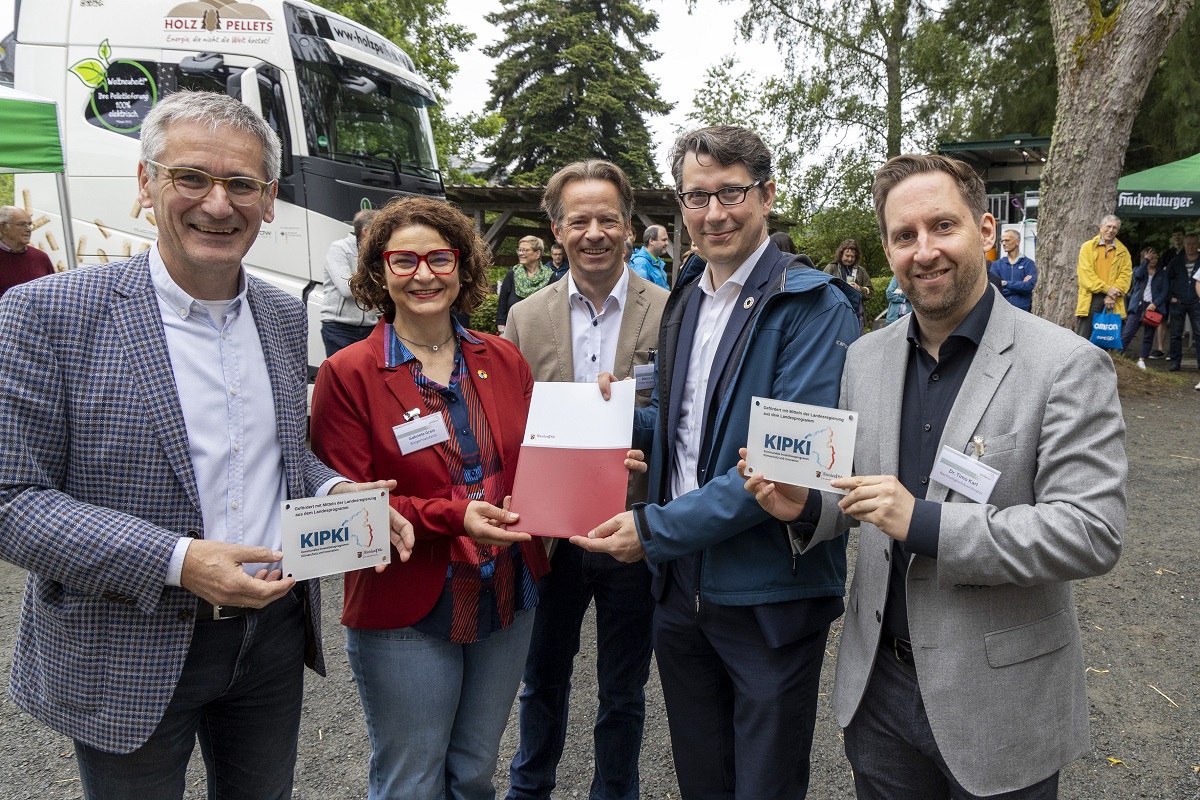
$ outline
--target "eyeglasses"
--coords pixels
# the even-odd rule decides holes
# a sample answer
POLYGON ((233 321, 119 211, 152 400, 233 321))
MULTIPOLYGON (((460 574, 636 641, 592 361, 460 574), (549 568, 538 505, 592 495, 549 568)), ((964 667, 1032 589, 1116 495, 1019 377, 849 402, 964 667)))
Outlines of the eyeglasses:
POLYGON ((169 179, 177 192, 184 197, 190 199, 202 199, 208 195, 215 184, 221 184, 231 203, 241 206, 250 206, 259 201, 275 182, 265 182, 248 176, 237 176, 226 178, 218 178, 196 168, 167 166, 148 159, 147 163, 167 172, 169 179))
POLYGON ((27 230, 32 230, 33 226, 32 222, 4 222, 3 224, 27 230))
POLYGON ((541 252, 540 250, 530 249, 518 248, 516 252, 519 255, 529 255, 535 253, 541 252))
POLYGON ((761 185, 764 181, 758 180, 747 186, 734 186, 724 187, 714 192, 698 190, 686 192, 676 192, 684 207, 691 209, 702 209, 708 206, 711 198, 715 196, 723 206, 735 206, 744 202, 749 190, 761 185))
POLYGON ((457 266, 460 253, 459 249, 435 249, 423 254, 405 250, 385 251, 381 258, 395 277, 407 277, 416 273, 421 262, 424 261, 432 273, 438 275, 446 275, 452 273, 457 266))

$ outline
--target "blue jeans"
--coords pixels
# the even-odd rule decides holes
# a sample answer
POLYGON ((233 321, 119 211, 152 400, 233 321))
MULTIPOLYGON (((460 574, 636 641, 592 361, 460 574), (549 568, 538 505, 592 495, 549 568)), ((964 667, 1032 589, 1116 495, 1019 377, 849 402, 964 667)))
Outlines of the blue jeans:
POLYGON ((1136 311, 1130 311, 1127 315, 1122 331, 1122 352, 1128 349, 1140 327, 1144 327, 1143 339, 1139 355, 1140 360, 1147 358, 1152 348, 1153 340, 1157 327, 1143 326, 1144 311, 1140 309, 1136 311))
POLYGON ((208 796, 214 800, 287 800, 291 797, 302 703, 305 633, 301 603, 294 590, 263 609, 235 619, 197 621, 189 651, 172 699, 155 731, 143 745, 129 754, 106 753, 76 741, 75 746, 84 795, 87 800, 176 800, 184 795, 186 768, 198 737, 207 770, 208 796))
MULTIPOLYGON (((845 751, 852 767, 858 800, 981 800, 961 786, 951 773, 935 741, 925 709, 915 669, 899 661, 895 654, 880 647, 865 693, 853 718, 844 732, 845 751)), ((1053 800, 1058 797, 1058 772, 1028 788, 989 796, 989 800, 1053 800)), ((986 719, 987 709, 977 711, 986 719)))
POLYGON ((593 597, 596 601, 598 710, 594 728, 595 768, 589 800, 636 800, 639 796, 638 762, 643 734, 645 710, 644 687, 649 677, 654 601, 650 590, 651 574, 643 563, 623 564, 605 554, 592 554, 562 540, 553 554, 551 571, 539 582, 539 602, 532 643, 523 676, 524 688, 520 696, 520 744, 510 768, 509 800, 549 798, 556 785, 556 770, 565 748, 573 660, 580 648, 581 623, 593 597))
POLYGON ((495 800, 493 779, 501 738, 516 694, 533 627, 534 611, 518 612, 511 626, 475 643, 461 644, 432 637, 410 628, 381 630, 347 628, 347 653, 362 703, 372 751, 369 768, 369 800, 495 800))

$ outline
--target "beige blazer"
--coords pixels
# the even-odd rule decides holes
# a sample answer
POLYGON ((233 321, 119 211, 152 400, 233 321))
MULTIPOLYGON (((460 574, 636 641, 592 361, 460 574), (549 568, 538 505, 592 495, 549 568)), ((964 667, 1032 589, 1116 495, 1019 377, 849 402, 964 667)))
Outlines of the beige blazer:
MULTIPOLYGON (((985 506, 931 481, 926 499, 942 503, 938 558, 911 556, 906 585, 911 636, 921 692, 935 740, 954 777, 972 794, 989 795, 1027 787, 1055 772, 1090 749, 1086 688, 1081 640, 1071 582, 1108 572, 1118 560, 1126 517, 1125 428, 1110 356, 1083 338, 1010 305, 997 292, 988 326, 946 424, 940 445, 971 454, 975 435, 984 438, 983 461, 1002 472, 985 506)), ((854 474, 897 474, 909 322, 902 321, 858 340, 849 350, 842 383, 840 407, 859 411, 854 474)), ((890 537, 865 522, 858 532, 858 554, 837 661, 833 703, 840 726, 848 725, 860 705, 878 648, 889 577, 890 537)), ((836 535, 854 521, 839 514, 835 495, 825 494, 815 541, 836 535)))
MULTIPOLYGON (((544 288, 512 307, 503 337, 515 343, 529 363, 535 381, 573 382, 574 378, 573 354, 570 324, 568 283, 566 277, 544 288)), ((622 315, 613 372, 617 379, 633 377, 634 367, 650 363, 650 352, 657 346, 661 317, 669 293, 664 289, 640 277, 627 268, 629 282, 622 315)), ((644 473, 631 477, 626 507, 646 499, 647 477, 644 473)), ((637 393, 636 405, 643 407, 649 404, 653 390, 647 389, 637 393)))

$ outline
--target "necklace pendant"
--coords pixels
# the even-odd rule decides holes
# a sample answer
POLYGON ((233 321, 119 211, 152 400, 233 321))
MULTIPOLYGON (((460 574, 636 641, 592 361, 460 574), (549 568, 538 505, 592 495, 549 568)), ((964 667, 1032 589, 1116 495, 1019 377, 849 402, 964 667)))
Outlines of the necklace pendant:
POLYGON ((431 349, 436 352, 439 349, 440 345, 435 345, 431 346, 431 349))

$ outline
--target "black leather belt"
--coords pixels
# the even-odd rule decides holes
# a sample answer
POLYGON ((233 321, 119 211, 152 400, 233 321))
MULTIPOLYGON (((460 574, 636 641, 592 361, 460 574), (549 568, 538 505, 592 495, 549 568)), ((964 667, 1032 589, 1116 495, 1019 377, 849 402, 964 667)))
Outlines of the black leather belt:
POLYGON ((222 620, 240 617, 257 610, 252 608, 232 606, 216 606, 200 598, 197 608, 197 620, 222 620))
POLYGON ((909 666, 915 668, 915 662, 912 645, 910 641, 884 634, 881 636, 881 648, 893 654, 896 659, 909 666))
MULTIPOLYGON (((241 617, 263 609, 244 607, 214 605, 202 599, 198 599, 197 616, 197 621, 212 620, 223 620, 241 617)), ((304 585, 299 583, 288 592, 301 601, 303 600, 304 585)))

